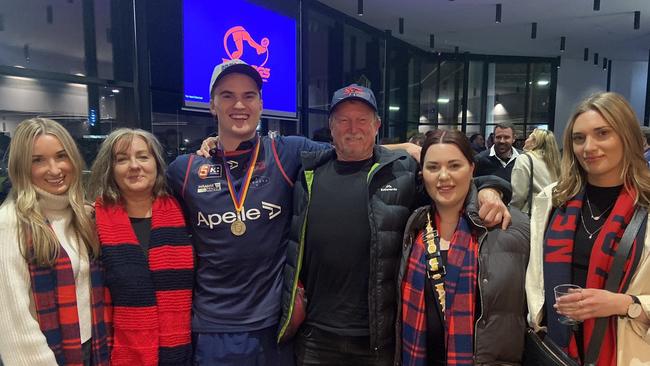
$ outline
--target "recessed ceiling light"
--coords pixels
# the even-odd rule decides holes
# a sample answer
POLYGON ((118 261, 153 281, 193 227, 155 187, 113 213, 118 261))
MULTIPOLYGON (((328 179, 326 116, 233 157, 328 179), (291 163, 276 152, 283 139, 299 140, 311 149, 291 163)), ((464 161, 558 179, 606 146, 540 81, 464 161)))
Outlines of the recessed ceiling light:
POLYGON ((437 101, 439 104, 445 104, 449 103, 450 99, 448 98, 438 98, 437 101))
POLYGON ((500 4, 496 4, 496 11, 495 22, 497 23, 501 23, 502 19, 502 4, 498 3, 500 4))
POLYGON ((537 83, 537 85, 541 86, 545 86, 549 84, 549 81, 547 80, 538 80, 537 83))

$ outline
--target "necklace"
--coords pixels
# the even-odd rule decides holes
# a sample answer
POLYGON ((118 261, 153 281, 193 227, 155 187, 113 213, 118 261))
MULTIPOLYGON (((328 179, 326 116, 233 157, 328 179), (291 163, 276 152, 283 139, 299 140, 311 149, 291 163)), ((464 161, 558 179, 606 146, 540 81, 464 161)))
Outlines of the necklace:
POLYGON ((604 225, 604 223, 599 226, 595 231, 591 232, 589 230, 586 225, 583 215, 582 210, 580 210, 581 221, 586 233, 589 235, 589 239, 592 239, 593 236, 601 230, 604 225))
POLYGON ((601 212, 600 215, 595 216, 593 213, 592 207, 589 200, 588 196, 585 195, 589 211, 590 211, 591 218, 596 221, 598 221, 612 208, 615 203, 615 202, 611 204, 608 208, 601 212))

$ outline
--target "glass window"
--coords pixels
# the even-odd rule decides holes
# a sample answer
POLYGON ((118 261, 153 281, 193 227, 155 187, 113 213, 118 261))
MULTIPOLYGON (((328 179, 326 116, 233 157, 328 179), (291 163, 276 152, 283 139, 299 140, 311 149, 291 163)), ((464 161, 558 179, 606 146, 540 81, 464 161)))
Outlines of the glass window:
POLYGON ((69 74, 85 74, 84 55, 84 37, 82 15, 82 1, 75 1, 39 2, 37 7, 30 1, 4 1, 2 8, 4 23, 4 29, 0 34, 0 64, 10 66, 58 72, 69 74))
POLYGON ((4 22, 4 29, 0 34, 0 65, 11 66, 81 76, 88 76, 126 81, 132 81, 133 26, 132 5, 129 0, 97 0, 93 2, 75 1, 57 1, 49 3, 40 3, 36 7, 33 2, 7 1, 1 9, 4 22), (83 39, 91 32, 95 33, 91 43, 85 44, 83 39), (86 54, 96 54, 97 63, 88 62, 86 54), (84 29, 84 20, 89 29, 84 29))
POLYGON ((550 90, 551 86, 550 82, 551 78, 551 65, 548 63, 533 63, 531 66, 531 77, 529 81, 529 86, 530 90, 529 97, 529 114, 527 119, 527 123, 537 126, 538 125, 545 125, 549 123, 549 108, 550 90))
MULTIPOLYGON (((420 64, 421 68, 420 75, 420 107, 419 124, 436 124, 438 120, 438 64, 437 60, 424 59, 420 64)), ((423 127, 422 129, 428 130, 428 128, 423 127)))
POLYGON ((483 68, 484 62, 480 61, 471 61, 469 64, 468 97, 467 106, 467 115, 466 120, 468 124, 475 123, 480 123, 483 119, 482 97, 483 85, 483 68))
POLYGON ((193 152, 197 150, 205 137, 215 132, 216 128, 216 122, 212 116, 202 113, 180 113, 176 114, 160 113, 153 113, 152 131, 162 144, 168 163, 172 161, 179 155, 193 152))
POLYGON ((383 89, 381 82, 381 64, 377 61, 382 58, 383 42, 379 37, 374 36, 355 27, 346 24, 344 27, 343 72, 344 85, 355 83, 367 86, 375 92, 383 89))
POLYGON ((440 79, 439 84, 439 93, 437 101, 438 105, 438 123, 455 126, 460 124, 462 116, 461 112, 462 108, 462 104, 464 72, 464 65, 462 62, 450 61, 441 61, 439 75, 440 79))
POLYGON ((131 116, 135 113, 133 105, 132 88, 118 88, 43 80, 12 76, 0 76, 0 115, 2 131, 5 135, 10 137, 18 124, 27 118, 42 117, 52 119, 60 123, 67 128, 77 143, 88 166, 93 162, 99 145, 103 140, 104 136, 114 129, 121 127, 135 127, 131 116), (99 110, 95 111, 94 115, 89 113, 89 95, 95 95, 89 91, 94 88, 98 90, 98 100, 93 100, 92 105, 99 105, 99 110))
POLYGON ((525 98, 527 79, 527 63, 492 63, 489 65, 488 82, 488 103, 487 107, 488 113, 487 123, 499 123, 503 122, 518 123, 523 123, 526 99, 525 98))
POLYGON ((337 74, 340 75, 340 70, 335 70, 335 63, 330 61, 330 50, 329 45, 340 40, 336 40, 336 25, 335 21, 315 11, 310 11, 308 17, 309 21, 306 38, 308 44, 309 76, 308 82, 309 98, 307 102, 308 108, 313 109, 327 110, 330 102, 331 94, 336 90, 341 87, 340 83, 335 78, 337 74))

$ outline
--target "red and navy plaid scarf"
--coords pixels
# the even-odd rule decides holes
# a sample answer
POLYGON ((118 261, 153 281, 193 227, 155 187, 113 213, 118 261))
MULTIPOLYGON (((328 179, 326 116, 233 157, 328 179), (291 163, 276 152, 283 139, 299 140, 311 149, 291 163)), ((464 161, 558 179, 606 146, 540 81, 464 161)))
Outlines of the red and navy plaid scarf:
POLYGON ((193 251, 180 206, 173 197, 160 197, 153 202, 149 249, 147 258, 135 234, 128 216, 122 205, 104 206, 100 199, 96 203, 96 223, 102 248, 102 260, 105 268, 106 282, 112 302, 112 320, 113 326, 111 360, 112 365, 191 365, 191 303, 194 269, 193 251))
MULTIPOLYGON (((545 235, 544 248, 544 280, 546 311, 546 315, 548 326, 548 335, 561 347, 567 350, 570 356, 577 359, 578 353, 575 338, 570 332, 570 327, 559 323, 557 314, 552 305, 555 303, 553 287, 562 284, 571 283, 572 259, 575 235, 580 218, 584 195, 584 190, 567 202, 565 206, 556 209, 550 221, 545 235)), ((623 189, 617 199, 610 214, 595 241, 591 252, 586 285, 587 288, 603 289, 620 239, 635 210, 634 203, 636 193, 623 189)), ((611 317, 604 337, 597 364, 599 366, 611 366, 616 365, 616 336, 615 317, 611 317)), ((643 243, 644 229, 641 229, 633 245, 630 257, 626 263, 624 276, 620 288, 623 289, 630 279, 633 270, 634 259, 644 247, 637 243, 643 243)), ((584 349, 587 350, 595 323, 595 318, 583 321, 584 337, 584 349)))
MULTIPOLYGON (((478 261, 478 244, 465 217, 461 215, 457 228, 450 242, 446 267, 446 274, 444 282, 446 303, 445 320, 445 328, 447 359, 447 365, 473 365, 473 342, 475 315, 478 261)), ((426 284, 426 253, 423 240, 423 230, 416 238, 408 261, 408 265, 402 286, 402 360, 404 366, 427 365, 426 354, 426 313, 424 291, 426 284)), ((436 213, 436 222, 440 221, 436 213)))
MULTIPOLYGON (((83 361, 76 296, 76 288, 73 270, 70 259, 64 248, 59 247, 59 256, 52 267, 39 266, 33 263, 29 264, 30 275, 36 313, 40 328, 45 337, 49 347, 53 351, 58 365, 75 366, 83 366, 83 361)), ((103 297, 104 291, 102 270, 99 264, 91 259, 90 263, 92 332, 91 345, 92 365, 99 366, 107 366, 109 362, 109 352, 107 342, 106 326, 104 322, 104 308, 103 297)))

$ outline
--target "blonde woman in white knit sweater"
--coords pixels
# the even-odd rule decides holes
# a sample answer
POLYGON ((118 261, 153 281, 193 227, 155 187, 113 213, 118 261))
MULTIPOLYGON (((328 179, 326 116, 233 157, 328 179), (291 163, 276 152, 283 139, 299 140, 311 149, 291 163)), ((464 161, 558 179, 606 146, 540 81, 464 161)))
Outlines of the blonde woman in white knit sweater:
POLYGON ((525 154, 521 154, 517 157, 512 171, 511 182, 513 195, 510 204, 525 213, 529 214, 531 210, 528 200, 530 190, 532 190, 532 197, 536 196, 545 187, 558 180, 560 172, 560 152, 553 132, 542 129, 535 129, 526 140, 524 147, 525 154), (532 173, 532 186, 530 179, 532 173))
POLYGON ((0 208, 0 316, 0 355, 5 366, 24 365, 36 366, 67 365, 108 365, 108 350, 106 340, 106 328, 103 322, 103 288, 101 271, 96 260, 99 249, 91 217, 85 206, 81 182, 82 158, 71 136, 62 126, 52 120, 36 118, 20 122, 11 141, 8 163, 12 189, 8 198, 0 208))

